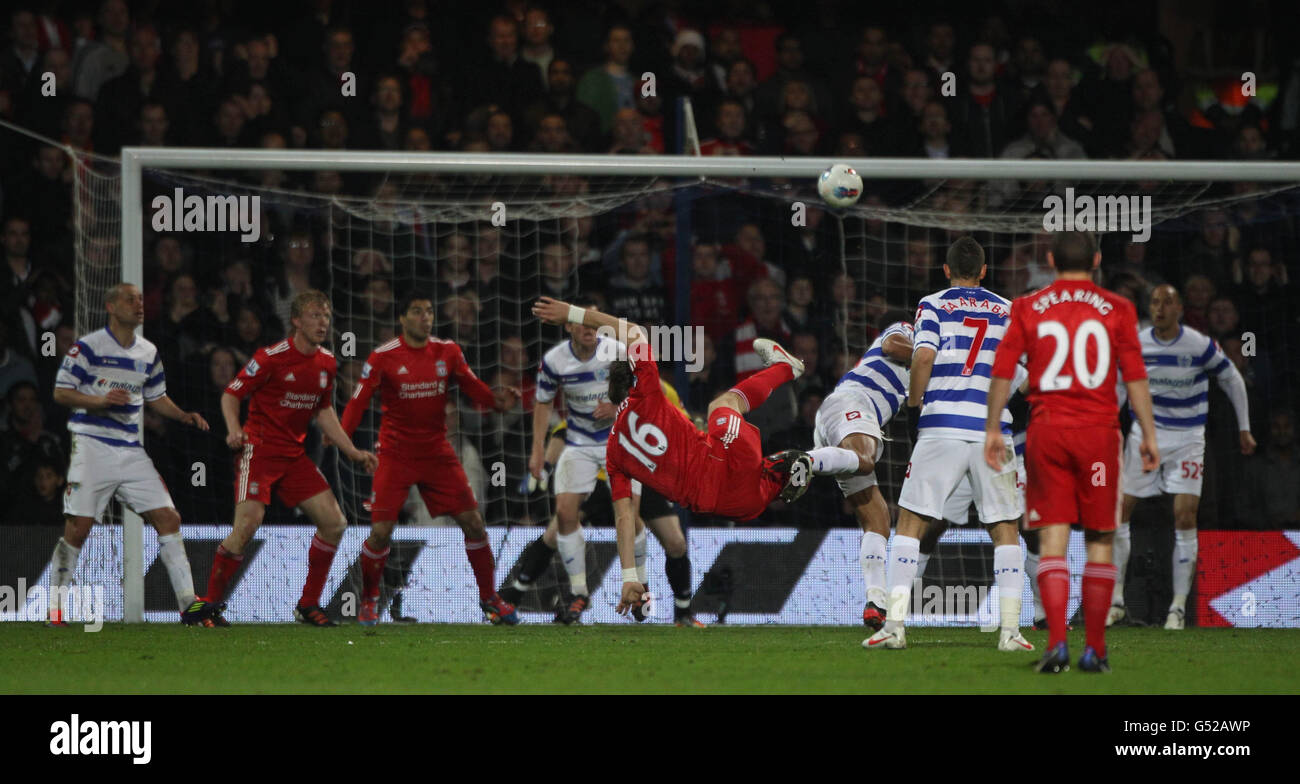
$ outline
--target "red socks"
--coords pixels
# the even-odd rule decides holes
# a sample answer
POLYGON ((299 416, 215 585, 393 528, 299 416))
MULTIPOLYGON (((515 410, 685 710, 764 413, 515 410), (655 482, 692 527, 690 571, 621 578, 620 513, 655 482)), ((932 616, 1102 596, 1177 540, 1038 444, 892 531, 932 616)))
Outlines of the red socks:
POLYGON ((747 400, 751 412, 761 406, 775 389, 785 383, 793 380, 793 368, 789 365, 782 362, 763 369, 743 381, 736 384, 730 391, 738 393, 747 400))
MULTIPOLYGON (((1049 626, 1049 648, 1066 641, 1066 632, 1067 620, 1066 615, 1069 593, 1069 570, 1064 557, 1041 557, 1037 576, 1039 591, 1049 626)), ((1105 612, 1103 611, 1103 625, 1105 612)))
POLYGON ((473 571, 480 595, 480 599, 488 599, 495 593, 494 582, 494 566, 492 554, 487 538, 485 537, 477 540, 466 539, 465 545, 467 557, 473 571))
POLYGON ((1105 624, 1118 571, 1115 565, 1110 563, 1088 562, 1085 566, 1082 583, 1082 595, 1087 645, 1093 648, 1099 657, 1106 657, 1105 624))
POLYGON ((231 553, 223 546, 219 545, 216 552, 210 573, 207 590, 204 600, 212 603, 220 602, 224 597, 228 583, 238 570, 243 559, 243 555, 231 553))
POLYGON ((386 547, 379 551, 372 550, 368 540, 361 549, 362 592, 362 600, 373 600, 378 598, 380 581, 391 547, 386 547))
POLYGON ((305 607, 319 605, 321 593, 338 546, 327 543, 318 534, 313 537, 309 550, 308 563, 308 574, 299 605, 305 607))

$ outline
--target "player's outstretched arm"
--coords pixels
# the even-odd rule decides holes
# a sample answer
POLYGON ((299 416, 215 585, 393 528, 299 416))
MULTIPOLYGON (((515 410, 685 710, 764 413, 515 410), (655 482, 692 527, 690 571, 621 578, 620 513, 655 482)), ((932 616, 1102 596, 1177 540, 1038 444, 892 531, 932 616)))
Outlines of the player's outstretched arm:
POLYGON ((1138 420, 1142 433, 1142 439, 1140 450, 1144 472, 1154 471, 1159 465, 1159 458, 1153 414, 1153 404, 1147 377, 1131 381, 1126 381, 1125 385, 1128 393, 1130 408, 1138 420))
POLYGON ((628 345, 646 340, 646 334, 642 328, 621 318, 589 309, 584 309, 543 295, 533 306, 533 314, 549 324, 560 325, 567 323, 577 323, 598 329, 604 327, 613 330, 615 338, 628 345))
POLYGON ((145 403, 150 409, 166 418, 178 421, 205 431, 209 431, 209 426, 202 416, 196 412, 186 412, 179 408, 166 394, 154 400, 145 403))
POLYGON ((638 577, 635 559, 635 546, 637 509, 632 497, 625 497, 613 501, 618 552, 622 571, 622 588, 620 601, 616 609, 620 614, 628 611, 641 602, 646 590, 638 577))
POLYGON ((372 452, 356 449, 347 433, 343 430, 337 414, 332 405, 326 405, 318 410, 315 419, 322 432, 331 443, 339 448, 348 459, 354 462, 361 463, 368 473, 373 473, 377 465, 377 458, 372 452))
POLYGON ((988 412, 986 418, 986 436, 984 450, 984 456, 987 464, 995 470, 1001 470, 1006 454, 1006 449, 1001 426, 1001 413, 1006 406, 1010 396, 1011 379, 994 376, 991 381, 987 398, 988 412))

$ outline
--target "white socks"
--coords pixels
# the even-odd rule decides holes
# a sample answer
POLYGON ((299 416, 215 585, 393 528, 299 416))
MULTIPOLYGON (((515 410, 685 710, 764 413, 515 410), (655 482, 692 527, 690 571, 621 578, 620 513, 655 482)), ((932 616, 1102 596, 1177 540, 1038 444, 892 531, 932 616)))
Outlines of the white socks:
POLYGON ((1041 596, 1038 590, 1036 580, 1039 566, 1040 554, 1026 551, 1024 559, 1024 569, 1025 577, 1029 582, 1033 599, 1034 610, 1033 614, 1035 621, 1047 617, 1043 606, 1041 596))
POLYGON ((813 474, 818 475, 847 475, 856 473, 860 465, 858 455, 853 451, 839 447, 826 446, 807 451, 813 462, 813 474))
POLYGON ((919 556, 919 540, 914 537, 895 535, 892 544, 891 567, 889 571, 889 584, 890 588, 885 629, 895 631, 904 626, 910 605, 912 584, 917 572, 919 556))
POLYGON ((68 544, 64 538, 60 537, 53 552, 50 564, 50 588, 49 611, 51 620, 62 618, 66 620, 62 615, 55 615, 66 610, 60 606, 60 588, 65 588, 73 584, 80 553, 80 548, 68 544))
POLYGON ((860 564, 865 586, 867 602, 875 604, 882 609, 886 609, 887 597, 885 589, 887 542, 885 536, 872 532, 863 532, 860 545, 860 564))
POLYGON ((1175 543, 1173 557, 1173 598, 1170 609, 1185 609, 1186 599, 1190 589, 1197 562, 1198 548, 1198 530, 1194 529, 1175 529, 1175 543))
POLYGON ((995 581, 999 591, 999 596, 1001 627, 1003 631, 1018 631, 1024 578, 1020 545, 1003 545, 995 547, 993 561, 995 581))
POLYGON ((931 554, 919 553, 918 558, 918 564, 915 579, 919 579, 924 576, 931 554))
POLYGON ((191 567, 186 554, 182 535, 179 531, 173 534, 159 536, 160 551, 159 556, 166 567, 180 610, 184 611, 194 602, 195 596, 191 567))
POLYGON ((646 564, 647 552, 647 544, 646 531, 644 528, 635 536, 634 543, 634 549, 635 565, 637 570, 638 578, 642 585, 646 585, 648 576, 646 564))
MULTIPOLYGON (((1117 526, 1113 541, 1113 562, 1116 567, 1117 572, 1113 592, 1112 605, 1124 606, 1124 583, 1127 565, 1131 550, 1131 529, 1130 522, 1124 521, 1117 526)), ((1175 573, 1178 556, 1176 552, 1175 557, 1175 573)))
POLYGON ((558 549, 569 577, 572 592, 576 595, 587 596, 589 593, 586 582, 585 565, 585 541, 581 525, 574 532, 567 534, 557 534, 557 541, 558 549))

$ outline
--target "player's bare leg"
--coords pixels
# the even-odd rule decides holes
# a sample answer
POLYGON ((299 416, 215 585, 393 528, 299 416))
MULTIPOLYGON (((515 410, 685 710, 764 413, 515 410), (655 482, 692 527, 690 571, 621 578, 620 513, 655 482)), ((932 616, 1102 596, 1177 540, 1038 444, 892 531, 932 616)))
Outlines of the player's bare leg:
POLYGON ((157 531, 160 548, 159 555, 167 570, 172 587, 178 603, 182 622, 188 625, 213 625, 208 623, 207 603, 196 597, 191 565, 187 556, 181 531, 181 519, 178 511, 170 506, 142 512, 141 517, 157 531))
POLYGON ((581 493, 557 493, 556 498, 556 543, 567 574, 573 598, 562 617, 564 624, 571 624, 579 621, 583 611, 589 607, 590 601, 585 569, 586 547, 579 516, 579 510, 584 497, 581 493))
POLYGON ((308 556, 308 573, 301 597, 294 610, 295 618, 301 622, 318 627, 330 627, 339 625, 327 616, 319 605, 321 594, 347 522, 332 492, 324 490, 298 504, 300 508, 317 527, 317 532, 310 545, 308 556))
POLYGON ((514 606, 500 597, 494 589, 494 572, 495 564, 487 536, 485 523, 478 508, 474 508, 452 516, 463 531, 467 558, 472 569, 480 596, 480 606, 491 623, 513 625, 518 624, 518 615, 514 606))
POLYGON ((897 530, 893 540, 891 562, 888 578, 889 589, 886 620, 881 630, 863 642, 863 647, 870 649, 877 648, 902 649, 906 647, 905 624, 919 562, 920 539, 927 527, 928 519, 900 506, 897 530))
MULTIPOLYGON (((702 623, 696 621, 690 609, 692 595, 691 568, 686 538, 677 515, 665 515, 641 522, 657 537, 665 553, 665 574, 674 598, 674 625, 685 627, 703 627, 702 623)), ((642 583, 646 585, 644 530, 638 536, 636 545, 638 576, 642 583)))
POLYGON ((1185 626, 1186 604, 1197 562, 1198 549, 1197 518, 1199 503, 1199 495, 1179 493, 1174 496, 1175 539, 1173 557, 1173 595, 1164 628, 1168 630, 1182 630, 1185 626))
POLYGON ((1114 542, 1114 562, 1117 572, 1111 607, 1108 612, 1106 623, 1109 626, 1126 619, 1127 615, 1124 593, 1126 570, 1131 550, 1131 531, 1130 522, 1139 498, 1125 493, 1122 498, 1121 520, 1115 533, 1114 542))
POLYGON ((81 550, 94 524, 94 519, 90 517, 66 515, 64 534, 56 544, 50 562, 50 589, 48 627, 67 627, 66 614, 61 600, 66 597, 67 591, 75 581, 75 575, 81 550))
POLYGON ((995 523, 986 527, 994 545, 994 576, 999 592, 1000 628, 998 649, 1002 651, 1032 651, 1035 647, 1024 638, 1019 629, 1019 621, 1024 583, 1023 553, 1020 546, 1019 519, 995 523))

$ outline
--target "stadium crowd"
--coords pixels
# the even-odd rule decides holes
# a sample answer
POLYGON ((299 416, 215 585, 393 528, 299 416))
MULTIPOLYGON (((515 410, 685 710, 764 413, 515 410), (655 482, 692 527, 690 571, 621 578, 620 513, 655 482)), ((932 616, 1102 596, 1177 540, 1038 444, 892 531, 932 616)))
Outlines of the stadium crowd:
MULTIPOLYGON (((676 98, 692 99, 703 154, 1182 160, 1265 160, 1300 155, 1300 78, 1278 54, 1271 66, 1282 81, 1270 106, 1213 95, 1193 110, 1181 109, 1188 79, 1175 68, 1171 45, 1152 20, 1075 17, 1070 25, 1040 15, 935 16, 922 22, 861 20, 847 4, 652 4, 587 2, 462 4, 407 0, 374 8, 327 0, 269 8, 243 3, 43 3, 10 11, 0 56, 0 118, 77 150, 79 158, 5 130, 0 157, 0 401, 0 522, 59 524, 67 456, 66 411, 52 404, 51 388, 60 359, 76 338, 73 167, 127 145, 636 154, 680 152, 676 98), (57 93, 42 91, 51 72, 57 93)), ((790 391, 788 403, 758 412, 771 449, 811 446, 813 417, 823 396, 895 311, 910 313, 919 297, 945 286, 940 263, 951 232, 865 222, 851 238, 822 210, 810 209, 808 227, 791 227, 786 207, 755 197, 716 197, 699 202, 690 260, 678 260, 673 204, 650 198, 540 241, 484 223, 443 230, 431 239, 397 234, 387 248, 340 245, 310 212, 285 210, 262 243, 214 250, 191 234, 150 234, 145 255, 146 334, 163 350, 170 396, 214 425, 212 436, 180 432, 146 411, 147 444, 187 522, 230 519, 232 467, 217 414, 221 391, 256 348, 283 336, 293 295, 312 287, 343 295, 336 330, 358 335, 357 357, 392 336, 395 294, 421 278, 410 244, 430 242, 439 312, 435 334, 458 341, 486 381, 526 390, 516 416, 460 411, 461 455, 479 489, 493 460, 513 457, 511 477, 521 477, 535 367, 543 349, 560 338, 527 319, 527 302, 539 294, 594 296, 604 308, 648 325, 684 321, 704 328, 703 364, 680 393, 693 412, 754 368, 754 338, 778 337, 814 369, 790 391), (840 271, 841 247, 868 262, 862 279, 840 271), (206 487, 191 487, 194 462, 206 464, 206 487), (678 275, 689 277, 689 302, 678 301, 678 275)), ((1188 324, 1218 339, 1247 380, 1259 454, 1238 455, 1233 414, 1220 390, 1212 389, 1203 526, 1257 528, 1300 527, 1300 452, 1293 433, 1300 388, 1299 212, 1277 208, 1278 198, 1232 201, 1171 220, 1145 244, 1109 236, 1103 246, 1105 284, 1143 305, 1151 288, 1167 281, 1181 290, 1188 324)), ((257 188, 395 199, 428 181, 264 171, 242 177, 257 188)), ((1041 237, 988 238, 991 289, 1013 297, 1050 281, 1041 237)), ((811 494, 797 517, 772 517, 805 525, 852 524, 832 488, 811 494)), ((1016 191, 944 189, 952 211, 1013 201, 1016 191)), ((485 509, 490 525, 525 514, 502 500, 485 509)), ((340 401, 361 370, 358 361, 340 367, 340 401)), ((870 185, 862 203, 889 207, 891 193, 870 185)))

